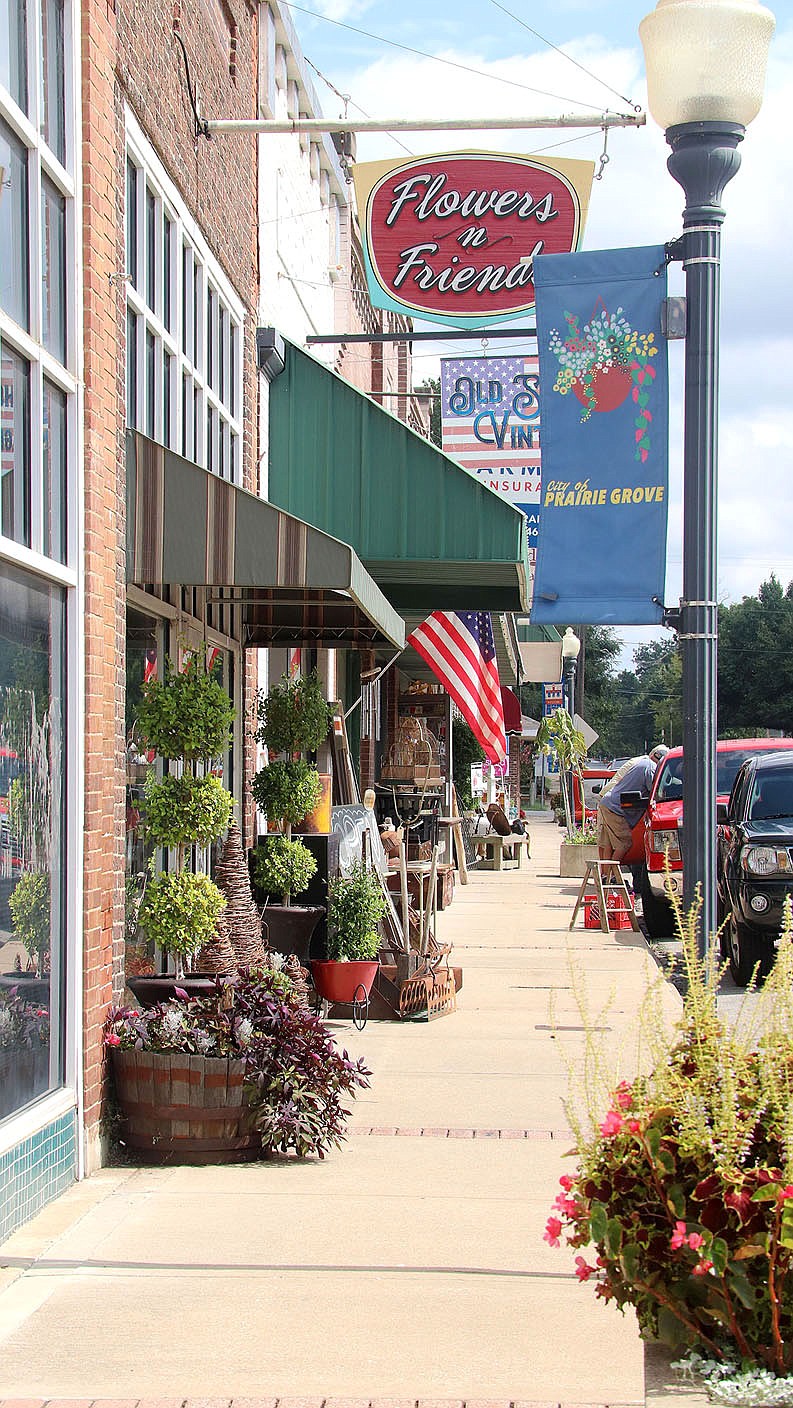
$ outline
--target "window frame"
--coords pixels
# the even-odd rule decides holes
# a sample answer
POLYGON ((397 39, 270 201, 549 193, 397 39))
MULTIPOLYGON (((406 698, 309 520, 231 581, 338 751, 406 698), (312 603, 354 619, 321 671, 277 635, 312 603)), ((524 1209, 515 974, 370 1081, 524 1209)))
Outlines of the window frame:
MULTIPOLYGON (((243 389, 244 305, 210 249, 197 224, 130 110, 126 110, 126 173, 131 164, 137 172, 134 215, 125 207, 124 233, 134 230, 137 267, 126 266, 127 311, 138 318, 134 426, 155 440, 209 470, 241 486, 244 442, 243 389), (147 334, 154 336, 154 401, 147 377, 147 334), (165 283, 169 286, 170 326, 166 325, 165 283), (166 358, 170 379, 169 396, 163 394, 166 358), (166 269, 166 223, 169 228, 167 247, 170 266, 166 269), (151 303, 147 295, 153 282, 151 303), (231 444, 235 445, 232 465, 231 444)), ((125 205, 129 198, 130 180, 125 178, 125 205)), ((127 386, 133 369, 127 366, 127 386)))

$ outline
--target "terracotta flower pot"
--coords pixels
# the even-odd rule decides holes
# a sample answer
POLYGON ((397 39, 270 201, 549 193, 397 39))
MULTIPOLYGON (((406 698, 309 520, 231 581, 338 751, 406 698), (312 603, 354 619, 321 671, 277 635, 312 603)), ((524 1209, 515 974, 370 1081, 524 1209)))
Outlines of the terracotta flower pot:
POLYGON ((312 961, 310 965, 315 988, 320 997, 331 1003, 353 1003, 361 988, 368 1000, 379 966, 379 960, 357 961, 312 961))

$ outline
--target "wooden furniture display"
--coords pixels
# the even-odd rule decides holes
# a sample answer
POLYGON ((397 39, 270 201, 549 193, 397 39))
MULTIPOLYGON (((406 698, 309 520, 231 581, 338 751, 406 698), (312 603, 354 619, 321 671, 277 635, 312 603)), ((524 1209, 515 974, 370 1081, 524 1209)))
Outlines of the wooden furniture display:
POLYGON ((520 869, 524 848, 528 859, 530 855, 530 839, 528 835, 515 835, 503 836, 493 834, 474 837, 474 845, 486 848, 488 855, 481 862, 481 868, 496 870, 511 868, 520 869))

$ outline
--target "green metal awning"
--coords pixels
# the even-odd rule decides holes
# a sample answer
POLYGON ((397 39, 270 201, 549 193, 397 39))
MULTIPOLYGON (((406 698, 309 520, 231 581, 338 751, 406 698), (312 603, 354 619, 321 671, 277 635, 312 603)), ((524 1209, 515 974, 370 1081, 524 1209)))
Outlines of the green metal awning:
POLYGON ((404 624, 350 546, 203 469, 135 431, 127 433, 127 580, 141 585, 179 584, 209 588, 214 600, 241 608, 246 646, 282 644, 352 648, 385 645, 404 647, 404 624))
POLYGON ((389 600, 401 611, 484 610, 503 612, 526 610, 530 579, 525 518, 443 453, 322 364, 284 339, 285 367, 269 386, 269 497, 282 508, 351 543, 389 600))

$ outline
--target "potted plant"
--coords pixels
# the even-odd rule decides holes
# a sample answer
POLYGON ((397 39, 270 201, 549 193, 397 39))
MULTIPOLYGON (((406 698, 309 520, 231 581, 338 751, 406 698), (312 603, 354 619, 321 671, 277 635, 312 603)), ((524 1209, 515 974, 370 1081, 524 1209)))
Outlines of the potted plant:
POLYGON ((28 1001, 18 986, 8 989, 0 988, 0 1121, 46 1091, 49 1085, 49 1050, 50 1044, 49 1013, 47 1008, 28 1001))
POLYGON ((21 875, 9 898, 9 906, 14 930, 27 952, 35 975, 41 979, 48 970, 50 942, 50 878, 48 874, 28 871, 21 875))
POLYGON ((311 968, 314 985, 319 996, 332 1003, 367 1003, 379 965, 378 956, 380 941, 378 926, 386 911, 386 903, 377 874, 358 862, 351 867, 349 874, 336 877, 329 885, 327 958, 323 961, 312 961, 311 968))
POLYGON ((576 831, 570 800, 572 774, 577 773, 581 785, 581 771, 586 755, 586 744, 583 734, 576 728, 567 710, 560 708, 542 720, 537 736, 537 744, 540 751, 546 755, 554 752, 559 760, 560 774, 560 790, 563 803, 566 828, 566 842, 562 843, 560 850, 560 876, 581 876, 585 874, 587 860, 597 858, 597 846, 589 853, 585 844, 575 838, 576 831))
POLYGON ((321 1021, 306 1007, 294 982, 274 965, 257 972, 244 972, 232 987, 218 979, 209 994, 191 999, 180 989, 174 999, 145 1010, 118 1008, 110 1012, 105 1028, 105 1044, 110 1053, 121 1114, 120 1137, 136 1158, 151 1162, 210 1163, 252 1159, 274 1152, 322 1158, 331 1147, 340 1145, 349 1111, 342 1101, 369 1084, 369 1070, 337 1049, 321 1021))
MULTIPOLYGON (((150 771, 144 790, 144 827, 151 842, 175 853, 175 869, 152 875, 146 886, 137 919, 146 937, 174 959, 176 983, 185 982, 185 966, 216 934, 226 902, 222 892, 207 875, 193 872, 187 862, 194 847, 206 847, 221 836, 229 825, 233 802, 230 794, 210 769, 228 746, 234 712, 229 696, 196 653, 188 654, 183 670, 176 672, 171 661, 166 662, 165 678, 144 684, 137 723, 143 742, 177 769, 159 779, 150 771)), ((142 1001, 156 999, 163 984, 154 978, 129 976, 128 984, 142 1001)))
POLYGON ((544 1239, 558 1247, 563 1236, 576 1251, 576 1273, 582 1282, 591 1282, 602 1300, 635 1307, 642 1334, 689 1355, 688 1362, 718 1402, 738 1404, 793 1403, 793 928, 789 901, 774 968, 749 1008, 727 1025, 718 1015, 717 994, 721 972, 713 941, 706 959, 697 956, 696 913, 681 924, 686 990, 682 1016, 670 1037, 660 1019, 659 991, 650 990, 639 1023, 651 1073, 617 1083, 601 1104, 605 1053, 597 1045, 589 1019, 586 1068, 579 1072, 566 1109, 577 1140, 577 1167, 564 1177, 544 1239))
POLYGON ((257 806, 276 829, 255 848, 252 860, 252 874, 255 886, 266 902, 265 916, 271 946, 280 953, 294 953, 305 964, 314 930, 325 911, 323 906, 294 905, 293 899, 304 892, 318 869, 315 859, 303 841, 292 837, 292 831, 319 802, 321 795, 320 774, 302 755, 316 750, 326 739, 331 716, 315 671, 306 677, 284 678, 265 695, 260 693, 257 704, 258 720, 256 739, 268 748, 268 763, 253 776, 252 791, 257 806))

